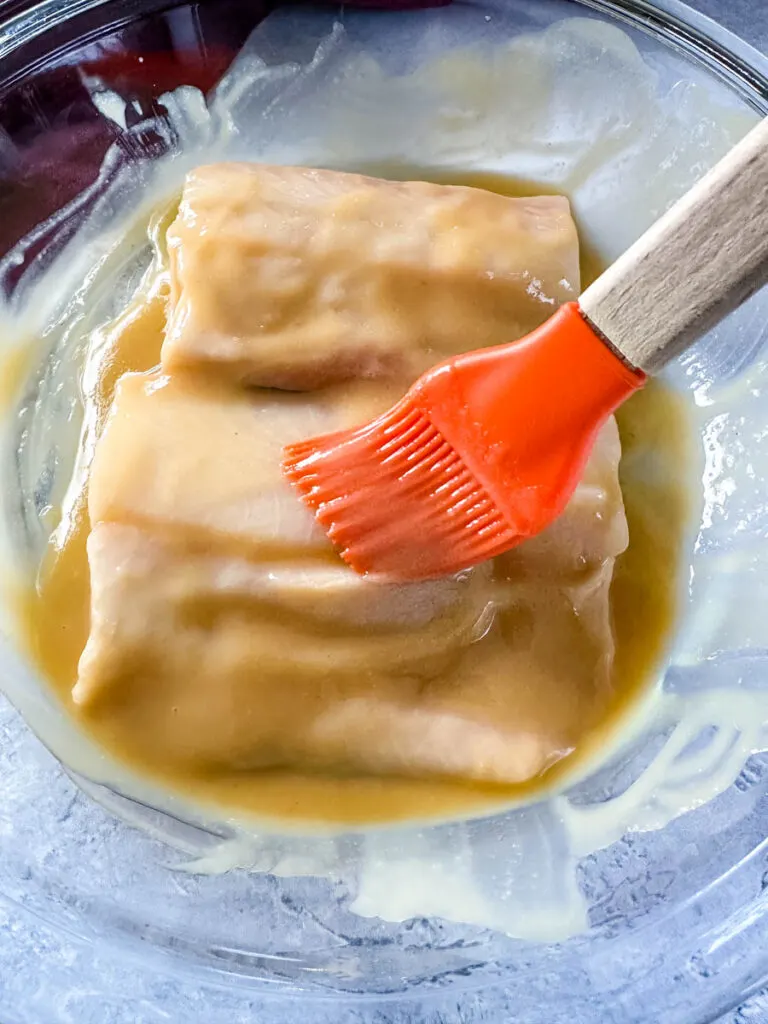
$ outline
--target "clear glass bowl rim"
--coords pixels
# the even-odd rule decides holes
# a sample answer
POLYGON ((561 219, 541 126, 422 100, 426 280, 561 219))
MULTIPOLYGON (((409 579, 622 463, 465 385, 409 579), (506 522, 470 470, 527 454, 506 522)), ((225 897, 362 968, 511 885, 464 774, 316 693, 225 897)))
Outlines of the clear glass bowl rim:
MULTIPOLYGON (((754 108, 763 114, 768 113, 768 56, 708 16, 695 10, 680 0, 572 0, 575 4, 607 14, 663 42, 689 57, 723 80, 754 108)), ((0 14, 0 88, 6 87, 29 70, 29 56, 21 53, 50 33, 60 30, 77 17, 108 5, 114 13, 113 26, 136 15, 136 4, 131 0, 42 0, 24 10, 24 0, 12 1, 6 15, 0 14)), ((142 15, 174 6, 169 0, 149 0, 142 4, 142 15)), ((41 52, 50 57, 53 51, 44 47, 41 52)))
MULTIPOLYGON (((768 57, 721 25, 678 0, 572 0, 574 7, 588 8, 619 20, 680 52, 730 86, 734 92, 760 113, 768 114, 768 57)), ((145 0, 140 6, 133 0, 42 0, 23 11, 13 0, 5 14, 0 11, 0 91, 34 69, 34 57, 49 58, 58 51, 65 51, 69 45, 65 32, 66 26, 82 15, 104 8, 109 12, 108 19, 100 27, 105 31, 135 17, 137 13, 145 14, 175 6, 172 0, 145 0)))

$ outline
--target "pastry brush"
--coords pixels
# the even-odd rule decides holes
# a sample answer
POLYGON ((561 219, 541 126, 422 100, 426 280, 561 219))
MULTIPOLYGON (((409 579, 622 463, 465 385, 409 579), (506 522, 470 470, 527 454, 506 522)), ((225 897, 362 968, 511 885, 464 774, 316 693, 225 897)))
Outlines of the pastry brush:
POLYGON ((454 573, 500 554, 544 529, 563 511, 581 476, 597 434, 608 417, 644 383, 768 281, 768 121, 763 120, 575 301, 560 308, 546 323, 518 341, 453 357, 425 373, 391 410, 363 426, 287 446, 282 469, 350 566, 361 573, 380 573, 398 579, 421 579, 454 573))

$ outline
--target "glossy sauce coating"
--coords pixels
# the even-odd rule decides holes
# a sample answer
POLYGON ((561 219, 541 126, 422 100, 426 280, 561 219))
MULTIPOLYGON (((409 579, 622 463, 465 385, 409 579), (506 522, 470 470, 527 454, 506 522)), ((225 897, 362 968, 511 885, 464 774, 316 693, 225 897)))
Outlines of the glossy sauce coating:
MULTIPOLYGON (((214 768, 192 772, 164 760, 161 742, 138 743, 119 716, 90 719, 72 702, 71 691, 89 627, 89 584, 85 548, 88 527, 84 499, 59 548, 52 549, 37 591, 30 595, 25 611, 26 630, 35 656, 68 710, 102 743, 138 769, 160 777, 198 799, 274 817, 295 817, 353 823, 479 811, 527 796, 552 785, 563 773, 572 770, 626 711, 651 676, 674 621, 678 561, 687 508, 684 466, 689 442, 681 397, 653 382, 620 411, 619 420, 624 452, 620 470, 630 534, 630 546, 617 562, 611 593, 617 646, 610 692, 574 708, 567 663, 562 665, 562 694, 548 693, 546 704, 561 700, 586 726, 574 751, 534 781, 513 787, 391 777, 352 778, 300 773, 282 769, 235 772, 214 768)), ((157 364, 165 319, 166 295, 159 279, 156 287, 112 325, 94 390, 85 398, 105 416, 119 375, 127 370, 148 370, 157 364)), ((493 637, 473 645, 488 665, 504 658, 504 634, 527 628, 515 610, 499 612, 499 628, 493 637)), ((541 194, 539 186, 483 175, 451 176, 450 181, 515 195, 541 194)), ((597 262, 582 245, 582 282, 587 283, 596 273, 597 262)), ((436 178, 426 170, 379 168, 387 176, 436 178)))

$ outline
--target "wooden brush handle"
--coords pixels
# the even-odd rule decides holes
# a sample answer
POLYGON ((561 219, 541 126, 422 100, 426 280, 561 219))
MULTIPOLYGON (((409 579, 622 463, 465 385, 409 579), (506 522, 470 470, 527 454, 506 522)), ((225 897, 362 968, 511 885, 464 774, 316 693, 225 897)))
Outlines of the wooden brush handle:
POLYGON ((648 373, 656 373, 768 281, 768 118, 764 119, 582 294, 578 304, 591 323, 631 365, 648 373))

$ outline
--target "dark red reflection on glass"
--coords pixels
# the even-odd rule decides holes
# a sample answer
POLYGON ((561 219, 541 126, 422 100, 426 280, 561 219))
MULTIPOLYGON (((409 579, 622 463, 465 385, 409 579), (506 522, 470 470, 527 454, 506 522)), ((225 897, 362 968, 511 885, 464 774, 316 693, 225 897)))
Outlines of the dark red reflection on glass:
MULTIPOLYGON (((133 133, 137 124, 164 117, 161 95, 184 83, 207 92, 218 82, 250 32, 279 3, 274 0, 211 0, 195 3, 184 3, 131 22, 104 28, 95 19, 104 16, 97 10, 74 20, 70 27, 74 40, 58 39, 55 57, 31 53, 35 71, 20 75, 0 93, 0 255, 5 253, 37 225, 68 205, 96 179, 107 151, 114 142, 123 148, 127 159, 143 159, 147 152, 160 152, 168 141, 149 128, 138 148, 133 133), (102 114, 93 99, 100 82, 123 100, 125 127, 102 114)), ((348 6, 400 10, 440 5, 449 0, 356 0, 348 6)), ((9 293, 30 260, 46 248, 46 238, 20 252, 18 263, 6 271, 1 284, 9 293)), ((87 209, 72 211, 65 228, 55 230, 73 232, 87 209)))

